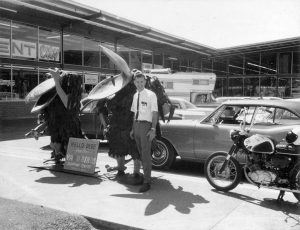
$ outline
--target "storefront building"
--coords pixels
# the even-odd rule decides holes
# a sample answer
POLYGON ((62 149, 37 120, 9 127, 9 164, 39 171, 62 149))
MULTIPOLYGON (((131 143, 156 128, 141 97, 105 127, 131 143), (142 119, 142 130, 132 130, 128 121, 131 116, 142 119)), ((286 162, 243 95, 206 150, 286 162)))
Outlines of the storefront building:
POLYGON ((108 47, 118 53, 124 58, 131 68, 135 68, 143 70, 161 68, 170 68, 174 71, 181 71, 214 72, 218 76, 215 88, 215 96, 276 96, 284 98, 300 97, 300 90, 298 86, 300 79, 300 38, 292 38, 279 41, 222 49, 216 49, 161 32, 149 27, 135 23, 111 14, 70 1, 11 1, 2 0, 0 6, 0 100, 12 103, 22 101, 29 91, 46 79, 47 69, 56 67, 69 71, 74 71, 82 75, 84 83, 83 87, 87 94, 99 81, 108 76, 117 74, 118 70, 100 50, 99 44, 108 47))
POLYGON ((215 88, 215 96, 268 96, 286 98, 296 98, 300 97, 300 37, 277 41, 230 48, 226 49, 220 49, 214 57, 203 60, 203 71, 212 71, 217 74, 217 80, 215 88))

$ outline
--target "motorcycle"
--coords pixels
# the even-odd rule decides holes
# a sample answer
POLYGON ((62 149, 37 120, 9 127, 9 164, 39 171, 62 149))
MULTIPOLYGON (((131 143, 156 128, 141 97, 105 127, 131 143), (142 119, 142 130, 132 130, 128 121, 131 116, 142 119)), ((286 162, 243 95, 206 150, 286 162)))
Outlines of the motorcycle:
MULTIPOLYGON (((285 140, 278 143, 266 136, 258 134, 250 135, 250 131, 255 122, 253 118, 248 129, 246 129, 246 120, 248 109, 244 108, 241 112, 243 118, 240 124, 240 129, 230 130, 230 136, 233 144, 228 152, 219 151, 214 153, 206 160, 204 168, 206 178, 211 185, 216 189, 222 191, 229 191, 235 188, 240 182, 244 173, 246 179, 252 184, 261 187, 265 187, 271 189, 280 190, 277 200, 282 202, 285 192, 292 192, 298 201, 300 201, 300 127, 287 132, 285 140)), ((254 117, 256 112, 255 110, 254 117)))

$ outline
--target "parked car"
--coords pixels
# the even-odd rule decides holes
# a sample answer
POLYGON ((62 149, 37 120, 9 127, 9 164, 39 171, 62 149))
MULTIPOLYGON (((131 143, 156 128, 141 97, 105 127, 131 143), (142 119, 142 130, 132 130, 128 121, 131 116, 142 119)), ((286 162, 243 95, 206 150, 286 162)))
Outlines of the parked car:
POLYGON ((232 143, 229 135, 230 129, 238 129, 242 118, 240 112, 242 108, 247 107, 249 112, 246 117, 246 121, 249 125, 252 118, 255 124, 251 129, 250 134, 256 133, 270 136, 273 139, 278 142, 285 138, 286 133, 295 127, 295 125, 300 125, 300 111, 299 102, 280 100, 231 100, 223 103, 218 107, 209 115, 202 120, 173 120, 168 123, 161 123, 161 128, 163 137, 159 142, 159 151, 153 152, 153 166, 157 168, 169 168, 174 162, 177 155, 182 159, 191 161, 204 162, 213 152, 220 151, 228 151, 232 143))
MULTIPOLYGON (((103 134, 103 127, 101 127, 98 111, 97 105, 98 101, 93 101, 91 102, 87 100, 83 99, 81 104, 83 105, 81 109, 80 116, 81 126, 83 131, 88 138, 104 139, 103 134)), ((172 119, 176 120, 189 119, 194 119, 201 120, 213 111, 213 108, 198 108, 194 105, 184 99, 175 97, 170 97, 171 102, 175 105, 176 108, 172 119)), ((168 113, 165 117, 166 121, 168 118, 168 113)))
POLYGON ((182 98, 178 97, 169 97, 171 102, 175 107, 174 118, 172 119, 178 119, 183 120, 181 119, 191 120, 195 119, 200 120, 207 116, 209 114, 214 110, 214 108, 208 107, 196 107, 195 105, 188 101, 182 98))
POLYGON ((99 101, 95 101, 89 102, 91 101, 85 101, 85 102, 81 109, 80 114, 80 118, 81 126, 82 130, 87 137, 89 138, 93 138, 100 139, 104 140, 105 138, 103 135, 103 131, 104 127, 101 124, 97 105, 99 101))
POLYGON ((242 96, 240 97, 219 97, 215 98, 215 101, 218 105, 218 103, 222 103, 229 100, 259 100, 263 99, 274 100, 283 100, 282 98, 278 97, 250 97, 242 96))

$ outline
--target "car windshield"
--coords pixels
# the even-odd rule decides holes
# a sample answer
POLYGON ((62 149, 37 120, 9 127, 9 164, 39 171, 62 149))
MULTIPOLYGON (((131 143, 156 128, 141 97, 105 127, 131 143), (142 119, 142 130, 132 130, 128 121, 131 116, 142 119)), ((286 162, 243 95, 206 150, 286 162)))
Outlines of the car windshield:
POLYGON ((254 124, 265 125, 300 125, 300 118, 296 115, 286 109, 282 108, 262 106, 257 106, 227 105, 223 105, 211 116, 206 119, 205 122, 216 122, 224 124, 239 124, 245 119, 246 124, 251 124, 252 121, 254 124))

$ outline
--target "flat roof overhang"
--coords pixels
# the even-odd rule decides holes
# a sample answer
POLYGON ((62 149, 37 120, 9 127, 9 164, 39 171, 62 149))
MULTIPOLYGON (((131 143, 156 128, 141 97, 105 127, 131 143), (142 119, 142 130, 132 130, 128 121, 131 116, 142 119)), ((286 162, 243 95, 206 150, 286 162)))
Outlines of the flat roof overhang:
POLYGON ((231 55, 244 55, 248 53, 269 51, 274 50, 278 51, 290 48, 300 47, 300 37, 291 38, 239 46, 220 49, 217 49, 163 32, 158 30, 120 17, 70 0, 49 0, 45 1, 29 0, 0 0, 0 15, 5 18, 35 25, 60 30, 63 28, 64 32, 76 33, 76 34, 104 42, 112 42, 133 48, 149 50, 150 51, 163 52, 170 55, 195 55, 208 58, 228 56, 231 55))
POLYGON ((26 0, 0 0, 0 13, 2 17, 9 19, 40 26, 59 30, 63 28, 64 32, 72 32, 87 37, 105 42, 116 42, 121 45, 154 51, 162 51, 176 54, 184 54, 189 55, 193 54, 208 57, 215 53, 216 49, 182 38, 171 35, 147 26, 139 24, 106 12, 86 6, 80 4, 76 2, 68 0, 50 0, 46 1, 26 0))
POLYGON ((296 50, 300 52, 300 37, 292 37, 294 38, 290 38, 277 40, 265 42, 257 43, 246 45, 232 47, 220 49, 218 49, 216 54, 213 56, 220 56, 239 55, 243 55, 256 52, 266 52, 271 51, 280 52, 284 52, 290 49, 291 51, 295 51, 295 46, 296 48, 297 46, 296 50))

